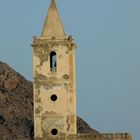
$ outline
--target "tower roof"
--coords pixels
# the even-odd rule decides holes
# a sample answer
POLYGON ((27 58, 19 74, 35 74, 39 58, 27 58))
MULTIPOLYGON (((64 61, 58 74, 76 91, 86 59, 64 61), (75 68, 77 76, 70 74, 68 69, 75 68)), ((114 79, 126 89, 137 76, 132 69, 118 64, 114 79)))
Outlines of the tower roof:
POLYGON ((61 18, 60 18, 58 10, 56 4, 55 0, 51 0, 50 6, 49 7, 48 14, 46 18, 42 33, 42 35, 41 36, 46 38, 49 39, 53 37, 64 38, 66 36, 63 25, 61 21, 61 18))

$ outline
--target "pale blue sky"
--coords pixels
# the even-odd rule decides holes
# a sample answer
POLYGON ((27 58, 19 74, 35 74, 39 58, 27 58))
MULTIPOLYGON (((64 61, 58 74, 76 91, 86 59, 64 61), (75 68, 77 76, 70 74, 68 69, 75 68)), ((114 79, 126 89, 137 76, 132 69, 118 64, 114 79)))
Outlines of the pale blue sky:
MULTIPOLYGON (((73 36, 78 47, 76 51, 77 82, 77 107, 78 115, 85 119, 92 127, 102 132, 130 132, 134 135, 134 140, 140 140, 140 0, 64 0, 57 0, 57 4, 64 24, 66 33, 73 36)), ((32 37, 36 35, 39 36, 41 32, 47 12, 47 10, 50 0, 41 0, 37 1, 31 0, 1 0, 0 9, 0 59, 11 65, 15 69, 22 74, 28 79, 32 79, 32 49, 30 45, 32 42, 32 37)))

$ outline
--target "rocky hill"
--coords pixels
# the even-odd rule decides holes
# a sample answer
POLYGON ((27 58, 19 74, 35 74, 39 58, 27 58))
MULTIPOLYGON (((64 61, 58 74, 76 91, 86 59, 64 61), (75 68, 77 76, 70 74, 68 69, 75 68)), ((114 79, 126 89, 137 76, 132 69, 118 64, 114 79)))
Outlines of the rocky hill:
MULTIPOLYGON (((33 91, 32 82, 31 82, 27 80, 21 75, 14 70, 6 64, 2 62, 0 62, 0 140, 33 140, 33 128, 34 130, 33 123, 33 91)), ((88 133, 86 132, 94 133, 98 133, 97 131, 89 127, 89 125, 80 118, 78 116, 78 120, 77 124, 78 128, 78 133, 88 133)))

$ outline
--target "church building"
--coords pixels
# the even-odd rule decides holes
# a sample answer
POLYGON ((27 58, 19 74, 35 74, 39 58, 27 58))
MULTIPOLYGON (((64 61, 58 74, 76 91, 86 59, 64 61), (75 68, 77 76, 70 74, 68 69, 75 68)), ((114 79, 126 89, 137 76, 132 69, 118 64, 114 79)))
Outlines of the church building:
POLYGON ((40 37, 34 37, 32 46, 33 48, 33 68, 34 84, 33 82, 34 88, 34 139, 37 140, 132 140, 130 133, 123 133, 111 134, 113 133, 104 134, 100 133, 96 134, 77 134, 77 125, 76 102, 76 89, 75 66, 75 53, 76 45, 74 42, 72 37, 66 35, 56 4, 55 0, 51 0, 50 6, 49 7, 48 14, 45 21, 42 33, 40 37))

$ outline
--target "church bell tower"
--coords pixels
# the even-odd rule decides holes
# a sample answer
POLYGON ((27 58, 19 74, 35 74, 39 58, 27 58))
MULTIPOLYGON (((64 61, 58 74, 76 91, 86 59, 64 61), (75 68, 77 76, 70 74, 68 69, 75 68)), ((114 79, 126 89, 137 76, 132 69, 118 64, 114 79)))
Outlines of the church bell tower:
POLYGON ((51 0, 50 6, 49 7, 48 14, 46 18, 42 33, 40 37, 34 37, 32 46, 33 48, 33 66, 34 84, 33 82, 34 88, 34 126, 35 140, 49 140, 55 137, 65 137, 66 135, 75 134, 77 133, 76 104, 76 92, 75 69, 75 50, 76 46, 71 36, 66 36, 63 25, 60 18, 59 13, 57 9, 55 0, 51 0))

